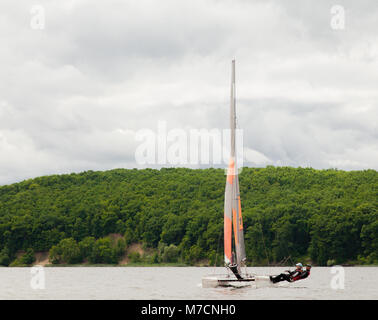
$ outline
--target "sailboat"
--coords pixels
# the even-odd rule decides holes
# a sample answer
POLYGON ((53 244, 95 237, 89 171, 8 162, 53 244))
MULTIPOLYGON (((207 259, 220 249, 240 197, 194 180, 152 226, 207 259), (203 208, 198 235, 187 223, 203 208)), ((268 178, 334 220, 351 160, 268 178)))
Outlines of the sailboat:
POLYGON ((230 286, 237 285, 247 285, 253 281, 262 280, 270 281, 268 276, 259 276, 248 274, 246 266, 246 259, 243 224, 239 186, 235 139, 236 123, 236 113, 235 106, 236 102, 235 87, 235 60, 232 60, 231 89, 230 114, 231 142, 231 150, 230 159, 227 171, 224 205, 224 260, 228 273, 224 275, 214 275, 202 277, 202 287, 230 286))

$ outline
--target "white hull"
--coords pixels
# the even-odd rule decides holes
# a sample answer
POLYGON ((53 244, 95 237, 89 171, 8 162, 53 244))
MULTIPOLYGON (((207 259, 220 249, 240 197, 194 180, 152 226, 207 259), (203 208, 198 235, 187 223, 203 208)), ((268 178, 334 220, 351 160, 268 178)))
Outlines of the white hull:
POLYGON ((232 276, 226 275, 210 275, 202 278, 202 287, 205 288, 228 287, 239 287, 252 286, 252 285, 260 287, 263 286, 269 286, 273 283, 270 280, 269 276, 246 276, 242 278, 244 279, 239 280, 232 276))

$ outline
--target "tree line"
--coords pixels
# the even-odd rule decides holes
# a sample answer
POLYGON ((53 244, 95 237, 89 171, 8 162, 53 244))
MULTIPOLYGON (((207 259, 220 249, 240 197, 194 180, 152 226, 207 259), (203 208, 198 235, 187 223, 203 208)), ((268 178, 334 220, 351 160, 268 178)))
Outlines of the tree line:
MULTIPOLYGON (((148 262, 179 261, 192 265, 204 260, 211 264, 223 265, 223 207, 225 180, 224 169, 163 168, 159 170, 151 169, 119 169, 102 172, 89 171, 76 174, 46 176, 0 187, 0 265, 31 264, 34 252, 49 251, 52 263, 117 263, 129 245, 139 242, 146 248, 156 249, 148 262), (107 236, 114 233, 124 235, 116 242, 107 236), (17 255, 20 251, 25 253, 21 256, 17 255)), ((265 168, 243 168, 240 177, 240 186, 247 258, 250 265, 269 265, 291 262, 301 259, 320 265, 349 263, 378 264, 378 175, 376 170, 344 171, 334 169, 320 170, 309 168, 275 167, 269 166, 265 168)), ((133 260, 143 259, 134 254, 133 260)))

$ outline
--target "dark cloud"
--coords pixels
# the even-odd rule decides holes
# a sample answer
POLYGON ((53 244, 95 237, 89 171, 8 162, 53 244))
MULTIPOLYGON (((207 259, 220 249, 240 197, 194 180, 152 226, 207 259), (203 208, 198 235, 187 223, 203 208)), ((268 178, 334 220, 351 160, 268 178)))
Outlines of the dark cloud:
POLYGON ((378 81, 378 6, 375 0, 363 1, 340 0, 337 4, 344 6, 346 11, 345 30, 335 31, 330 26, 330 8, 336 4, 328 0, 315 5, 312 1, 218 1, 214 0, 177 2, 172 0, 158 1, 147 0, 73 1, 40 1, 46 12, 46 26, 44 30, 30 29, 30 1, 3 0, 0 6, 0 36, 2 40, 0 55, 0 185, 39 175, 87 170, 103 170, 118 167, 137 167, 134 154, 139 142, 134 139, 133 133, 145 127, 157 132, 158 120, 166 121, 168 129, 216 128, 223 129, 228 127, 230 60, 237 57, 237 107, 239 127, 244 130, 244 164, 257 166, 276 165, 309 166, 320 168, 335 167, 348 170, 370 168, 377 169, 378 159, 378 91, 375 86, 378 81))

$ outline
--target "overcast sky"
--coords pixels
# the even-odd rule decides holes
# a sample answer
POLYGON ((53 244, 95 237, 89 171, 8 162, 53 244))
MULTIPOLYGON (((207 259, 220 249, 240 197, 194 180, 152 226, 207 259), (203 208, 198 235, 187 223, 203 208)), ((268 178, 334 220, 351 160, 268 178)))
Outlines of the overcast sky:
POLYGON ((237 103, 238 125, 244 132, 244 166, 282 165, 350 170, 378 168, 378 1, 298 1, 146 0, 79 0, 73 1, 51 0, 31 2, 24 0, 1 0, 0 8, 0 185, 48 174, 137 167, 134 151, 140 144, 131 133, 141 129, 157 131, 158 121, 166 121, 168 129, 223 129, 228 127, 230 67, 232 58, 236 58, 237 103), (333 28, 331 7, 341 5, 345 10, 344 29, 333 28), (45 24, 43 29, 36 28, 40 22, 32 5, 41 5, 45 12, 45 24))

